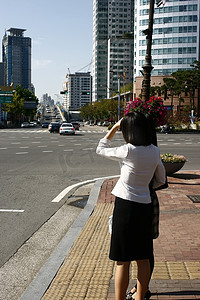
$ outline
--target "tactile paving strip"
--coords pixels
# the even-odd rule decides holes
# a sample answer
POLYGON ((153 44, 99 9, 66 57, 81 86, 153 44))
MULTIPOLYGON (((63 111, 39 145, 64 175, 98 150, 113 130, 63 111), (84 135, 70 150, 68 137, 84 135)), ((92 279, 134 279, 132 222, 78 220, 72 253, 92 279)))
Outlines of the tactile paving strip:
MULTIPOLYGON (((107 298, 110 282, 113 278, 114 270, 114 263, 108 259, 110 240, 110 235, 108 229, 108 218, 112 213, 113 207, 113 203, 98 203, 93 213, 90 217, 74 244, 55 277, 42 299, 43 300, 57 300, 61 299, 65 300, 78 299, 83 299, 92 300, 97 299, 106 300, 107 298)), ((181 261, 173 262, 166 261, 162 262, 156 261, 152 279, 176 280, 185 279, 200 279, 200 262, 196 261, 186 262, 181 261)), ((133 261, 132 266, 131 278, 136 280, 137 272, 136 263, 133 261)))

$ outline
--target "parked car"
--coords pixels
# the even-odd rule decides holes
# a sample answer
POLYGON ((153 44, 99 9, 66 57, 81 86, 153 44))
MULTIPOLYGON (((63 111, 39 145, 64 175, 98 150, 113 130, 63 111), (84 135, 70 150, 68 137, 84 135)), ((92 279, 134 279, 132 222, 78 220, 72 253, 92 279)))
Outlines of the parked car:
POLYGON ((73 134, 74 136, 75 132, 75 129, 71 123, 65 123, 61 124, 59 131, 60 135, 65 134, 73 134))
POLYGON ((22 128, 28 128, 29 127, 29 123, 27 122, 23 122, 21 125, 22 128))
POLYGON ((42 123, 42 128, 48 128, 49 122, 46 122, 46 121, 42 123))
POLYGON ((102 125, 103 126, 109 126, 111 123, 108 121, 104 121, 102 125))
POLYGON ((75 129, 75 130, 79 130, 80 124, 77 122, 71 122, 71 123, 75 129))
POLYGON ((51 122, 48 127, 49 132, 51 133, 54 132, 52 133, 56 132, 59 132, 60 124, 61 123, 55 122, 51 122))

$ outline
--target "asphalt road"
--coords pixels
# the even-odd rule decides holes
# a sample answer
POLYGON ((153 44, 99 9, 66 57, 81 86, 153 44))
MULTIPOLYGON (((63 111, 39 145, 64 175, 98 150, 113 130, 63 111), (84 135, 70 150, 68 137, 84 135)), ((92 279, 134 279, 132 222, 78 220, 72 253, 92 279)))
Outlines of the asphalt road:
MULTIPOLYGON (((99 139, 105 135, 106 129, 101 127, 90 127, 85 126, 74 136, 61 136, 58 134, 50 134, 46 129, 36 128, 12 129, 0 130, 0 185, 1 189, 0 198, 0 220, 1 224, 0 235, 0 267, 16 252, 18 248, 54 214, 65 203, 65 197, 58 202, 52 202, 55 198, 61 192, 67 187, 80 182, 106 176, 119 174, 119 165, 115 162, 96 155, 95 150, 99 139)), ((183 169, 186 170, 199 170, 200 164, 200 134, 158 134, 158 143, 162 153, 167 152, 182 154, 186 156, 188 160, 183 169)), ((123 141, 120 131, 115 136, 113 143, 117 145, 121 144, 123 141)))

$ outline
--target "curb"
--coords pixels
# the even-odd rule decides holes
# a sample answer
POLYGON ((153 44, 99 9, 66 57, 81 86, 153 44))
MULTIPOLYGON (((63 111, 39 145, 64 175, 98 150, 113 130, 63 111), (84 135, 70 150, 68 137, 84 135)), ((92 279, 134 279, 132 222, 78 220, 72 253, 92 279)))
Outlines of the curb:
POLYGON ((106 178, 102 178, 97 180, 94 185, 90 193, 87 204, 77 219, 70 228, 66 235, 65 235, 56 248, 42 268, 40 270, 29 286, 21 296, 20 300, 40 300, 45 293, 45 292, 68 254, 71 248, 81 231, 90 216, 93 212, 95 206, 97 202, 100 190, 103 183, 106 178))

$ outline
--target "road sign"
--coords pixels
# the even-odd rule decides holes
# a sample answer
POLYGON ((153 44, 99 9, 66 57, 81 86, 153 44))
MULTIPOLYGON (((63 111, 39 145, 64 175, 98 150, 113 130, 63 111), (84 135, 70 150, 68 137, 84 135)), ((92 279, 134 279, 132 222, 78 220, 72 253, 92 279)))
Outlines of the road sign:
POLYGON ((0 92, 0 103, 13 103, 13 92, 1 91, 0 92))

